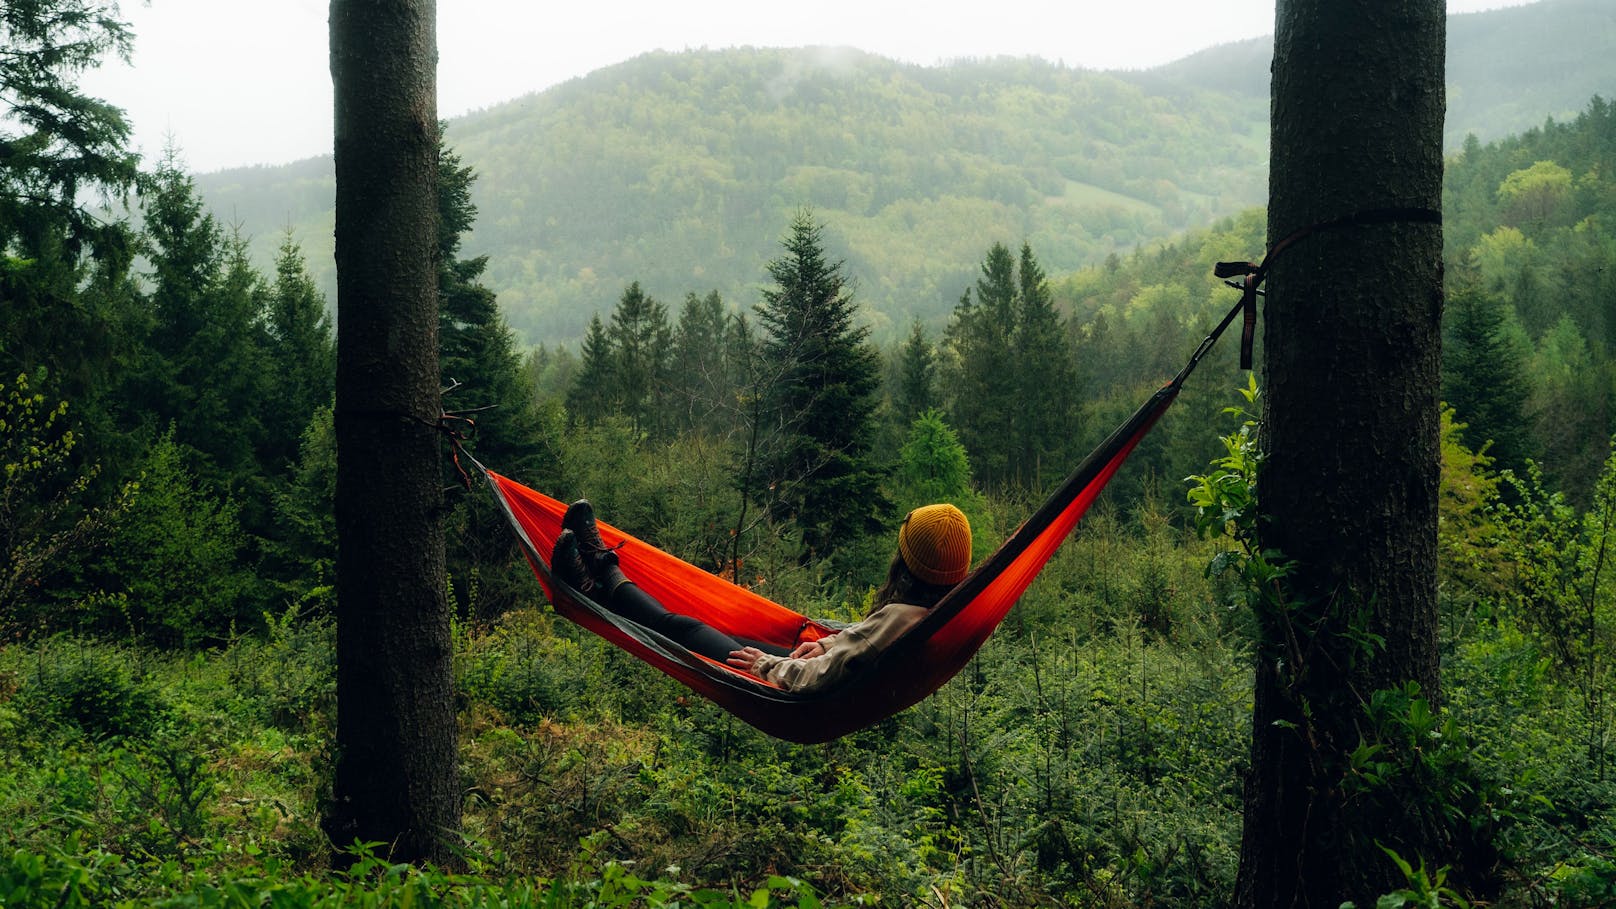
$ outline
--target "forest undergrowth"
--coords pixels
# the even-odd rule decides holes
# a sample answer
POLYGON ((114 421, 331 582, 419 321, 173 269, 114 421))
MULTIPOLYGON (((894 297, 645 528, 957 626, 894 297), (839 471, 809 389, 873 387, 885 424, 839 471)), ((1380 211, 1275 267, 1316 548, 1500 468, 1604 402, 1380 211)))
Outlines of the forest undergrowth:
MULTIPOLYGON (((241 635, 219 647, 181 651, 64 633, 0 648, 0 816, 0 904, 8 906, 644 905, 1225 906, 1235 876, 1250 717, 1248 611, 1238 582, 1207 570, 1228 541, 1196 537, 1184 508, 1149 490, 1126 508, 1101 503, 968 668, 929 700, 877 726, 821 747, 772 741, 547 610, 534 583, 521 606, 485 623, 462 601, 455 636, 465 814, 460 869, 417 870, 388 863, 385 844, 358 844, 356 862, 322 837, 317 816, 329 792, 334 696, 334 637, 324 590, 266 620, 267 633, 241 635)), ((1498 854, 1499 905, 1604 905, 1616 890, 1616 791, 1607 755, 1609 667, 1596 661, 1610 616, 1592 558, 1607 494, 1586 514, 1526 489, 1462 518, 1460 486, 1496 496, 1500 480, 1466 450, 1449 424, 1444 537, 1443 721, 1420 727, 1418 711, 1393 705, 1433 774, 1430 798, 1479 807, 1498 854), (1588 625, 1534 623, 1474 569, 1480 559, 1521 573, 1558 570, 1557 590, 1599 590, 1588 625), (1557 563, 1532 562, 1533 519, 1573 521, 1557 563)), ((770 593, 832 614, 857 614, 866 591, 825 586, 820 573, 782 569, 770 593)), ((1438 867, 1409 861, 1410 888, 1448 906, 1438 867)), ((983 528, 1000 534, 1021 506, 989 500, 983 528)), ((1368 759, 1355 772, 1372 781, 1375 763, 1368 759)))

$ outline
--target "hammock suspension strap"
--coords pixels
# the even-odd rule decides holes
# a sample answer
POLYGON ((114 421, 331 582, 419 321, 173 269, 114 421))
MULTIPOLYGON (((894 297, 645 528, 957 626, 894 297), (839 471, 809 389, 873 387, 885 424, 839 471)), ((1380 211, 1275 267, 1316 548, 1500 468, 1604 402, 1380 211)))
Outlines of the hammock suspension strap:
MULTIPOLYGON (((1356 226, 1401 222, 1442 225, 1442 215, 1439 210, 1421 207, 1389 207, 1365 210, 1308 225, 1283 238, 1269 249, 1261 263, 1227 261, 1215 263, 1214 275, 1225 280, 1225 284, 1243 291, 1238 309, 1244 317, 1241 346, 1241 369, 1252 369, 1254 336, 1257 311, 1257 297, 1263 294, 1259 288, 1277 256, 1298 242, 1315 234, 1356 226)), ((1213 335, 1213 340, 1232 318, 1232 313, 1213 335)), ((1203 351, 1197 351, 1196 360, 1203 351)))

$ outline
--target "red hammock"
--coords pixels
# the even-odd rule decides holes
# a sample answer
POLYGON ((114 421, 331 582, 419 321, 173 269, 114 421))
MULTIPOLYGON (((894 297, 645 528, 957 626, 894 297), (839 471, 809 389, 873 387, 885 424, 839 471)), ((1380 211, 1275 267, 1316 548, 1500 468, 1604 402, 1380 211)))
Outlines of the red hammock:
MULTIPOLYGON (((960 670, 989 637, 1135 447, 1177 395, 1177 381, 1159 391, 1085 461, 1050 499, 919 623, 860 674, 826 692, 791 693, 689 651, 662 636, 611 613, 555 577, 547 566, 566 504, 483 468, 556 612, 650 664, 746 722, 775 737, 806 744, 831 740, 893 715, 931 694, 960 670)), ((608 545, 622 544, 618 552, 624 573, 673 612, 692 616, 727 634, 788 648, 835 631, 602 523, 599 532, 608 545)))
MULTIPOLYGON (((956 674, 981 647, 1138 444, 1175 399, 1186 378, 1237 314, 1250 307, 1243 299, 1199 346, 1181 372, 1117 428, 989 558, 949 593, 920 622, 852 679, 823 692, 790 692, 689 651, 665 637, 606 610, 552 575, 548 562, 567 505, 469 461, 485 475, 557 612, 656 668, 770 736, 806 744, 831 740, 887 718, 930 695, 956 674)), ((616 546, 624 573, 673 612, 692 616, 727 634, 788 648, 833 633, 832 629, 601 523, 602 540, 616 546)))

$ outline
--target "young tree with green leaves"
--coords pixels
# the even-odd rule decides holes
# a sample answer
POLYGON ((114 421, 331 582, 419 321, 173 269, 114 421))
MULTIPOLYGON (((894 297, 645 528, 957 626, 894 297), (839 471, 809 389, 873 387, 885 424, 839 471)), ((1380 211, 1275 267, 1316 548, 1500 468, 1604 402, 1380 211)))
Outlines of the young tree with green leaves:
POLYGON ((766 412, 785 429, 765 452, 769 484, 759 489, 775 516, 794 520, 802 535, 802 559, 824 558, 882 528, 893 507, 881 490, 884 469, 872 447, 879 368, 877 355, 866 341, 867 329, 854 324, 856 310, 840 264, 826 258, 821 227, 807 210, 797 213, 783 242, 785 253, 767 265, 774 286, 765 289, 757 311, 765 333, 763 357, 773 376, 764 392, 766 412))
POLYGON ((1581 330, 1568 315, 1562 315, 1541 339, 1531 363, 1532 388, 1524 410, 1538 442, 1538 459, 1552 483, 1578 505, 1587 505, 1608 450, 1610 426, 1608 417, 1612 374, 1608 363, 1596 360, 1581 330))
POLYGON ((98 464, 84 464, 74 452, 82 438, 69 424, 67 401, 52 403, 38 387, 40 377, 23 374, 0 384, 0 536, 0 636, 43 630, 56 624, 50 619, 62 587, 52 582, 57 575, 95 552, 108 535, 110 525, 128 506, 129 488, 104 504, 93 501, 91 483, 100 469, 98 464))

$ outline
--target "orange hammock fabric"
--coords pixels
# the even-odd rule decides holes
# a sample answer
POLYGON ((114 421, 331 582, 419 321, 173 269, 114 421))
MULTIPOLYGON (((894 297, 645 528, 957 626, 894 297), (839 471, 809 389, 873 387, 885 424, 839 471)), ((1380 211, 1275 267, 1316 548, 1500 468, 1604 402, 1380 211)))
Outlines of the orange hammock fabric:
MULTIPOLYGON (((926 698, 962 669, 1000 623, 1134 449, 1176 397, 1181 384, 1207 345, 1181 374, 1154 395, 1105 441, 1021 527, 952 591, 915 627, 858 675, 826 692, 792 693, 688 651, 664 637, 606 610, 553 576, 547 564, 567 505, 477 465, 493 488, 556 612, 653 666, 766 734, 800 743, 825 742, 873 724, 926 698)), ((600 532, 607 545, 623 544, 618 551, 624 574, 674 612, 690 615, 729 635, 787 647, 831 633, 832 629, 601 523, 600 532)))

